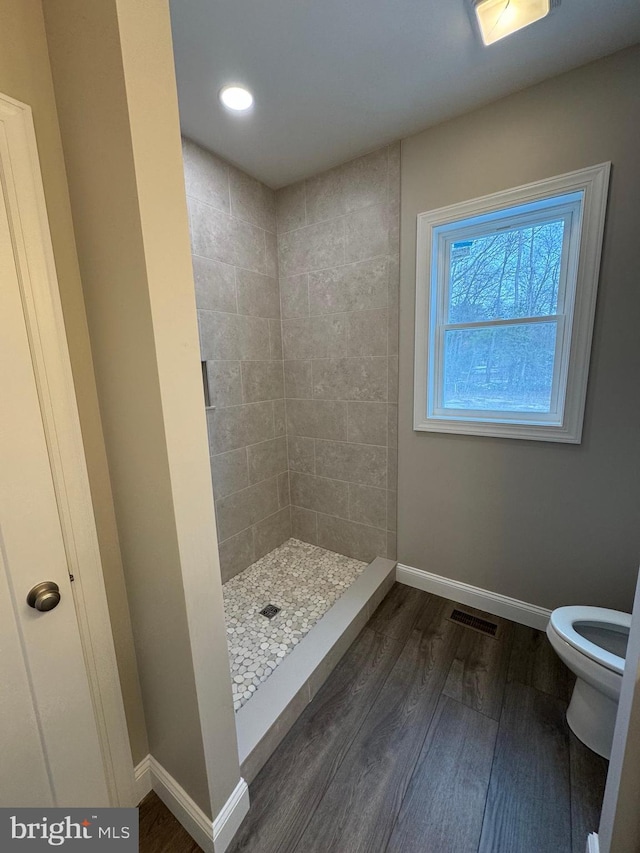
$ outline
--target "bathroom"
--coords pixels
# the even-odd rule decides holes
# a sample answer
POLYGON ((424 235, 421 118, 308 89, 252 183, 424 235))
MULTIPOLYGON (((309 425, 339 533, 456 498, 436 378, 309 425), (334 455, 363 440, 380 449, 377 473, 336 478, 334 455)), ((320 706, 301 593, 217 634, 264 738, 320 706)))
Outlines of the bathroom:
MULTIPOLYGON (((425 212, 611 160, 607 140, 595 140, 572 161, 575 114, 563 126, 549 117, 562 96, 553 81, 534 98, 512 98, 292 182, 280 177, 295 168, 274 156, 247 148, 268 122, 258 102, 236 112, 219 100, 205 121, 194 76, 213 73, 205 57, 191 54, 194 23, 206 30, 207 18, 183 15, 177 4, 173 16, 186 185, 221 568, 242 777, 256 788, 258 804, 276 771, 267 763, 396 579, 458 603, 466 616, 490 621, 503 646, 497 692, 506 691, 501 713, 514 712, 507 702, 534 703, 525 713, 563 718, 575 678, 555 657, 578 637, 569 621, 550 643, 541 635, 555 606, 574 603, 579 576, 581 601, 631 611, 637 544, 634 540, 633 469, 623 461, 629 445, 620 444, 617 466, 610 454, 616 423, 585 424, 586 433, 557 437, 512 433, 429 427, 427 436, 412 418, 413 374, 419 331, 415 332, 416 218, 425 212), (261 174, 274 174, 276 191, 219 155, 215 142, 233 152, 232 140, 261 174), (329 630, 336 599, 344 608, 352 597, 351 613, 339 623, 326 648, 316 630, 329 630), (621 579, 604 590, 599 567, 604 560, 621 579), (363 596, 358 594, 368 571, 380 572, 363 596), (317 643, 322 650, 309 665, 304 653, 317 643), (396 566, 398 526, 403 539, 402 562, 396 566), (269 604, 282 609, 273 616, 260 611, 269 604), (481 145, 483 169, 478 169, 476 145, 481 145), (527 144, 534 137, 544 159, 527 144), (621 522, 627 535, 612 535, 621 522), (208 148, 193 139, 212 140, 208 148)), ((580 711, 578 693, 559 742, 558 779, 549 774, 547 804, 530 819, 548 823, 536 849, 580 849, 597 828, 622 671, 618 656, 612 700, 595 690, 580 711), (593 733, 580 723, 598 702, 608 704, 593 733), (562 774, 571 770, 591 781, 588 796, 574 777, 565 796, 562 774)), ((498 770, 484 779, 488 817, 456 849, 486 849, 498 770)), ((486 674, 482 640, 471 634, 468 659, 458 651, 463 685, 486 674)), ((236 849, 260 849, 260 834, 274 832, 268 819, 248 817, 236 849)), ((603 413, 613 404, 613 389, 590 378, 589 402, 603 413)), ((515 851, 533 842, 515 829, 510 843, 515 851)), ((627 617, 611 636, 626 645, 627 617)), ((604 611, 579 612, 573 621, 580 625, 604 611)), ((345 833, 325 840, 328 850, 351 837, 345 833)), ((571 356, 589 364, 589 333, 582 354, 571 356)), ((601 222, 582 226, 589 234, 604 230, 601 222)), ((311 829, 299 844, 317 844, 311 829)), ((577 292, 598 286, 581 279, 577 292)), ((585 223, 597 217, 582 210, 585 223)))
POLYGON ((81 632, 98 631, 90 610, 102 595, 108 655, 95 632, 96 666, 87 654, 88 683, 101 688, 97 725, 112 805, 139 806, 142 851, 379 851, 633 853, 640 697, 634 682, 640 647, 636 585, 638 574, 638 290, 634 285, 639 256, 637 142, 640 15, 633 0, 621 0, 604 21, 597 1, 549 3, 530 25, 494 36, 510 15, 486 29, 489 0, 301 8, 292 2, 217 4, 202 0, 81 3, 0 0, 18 26, 1 34, 0 93, 32 109, 52 242, 95 526, 100 584, 89 585, 85 559, 71 566, 81 632), (222 100, 228 86, 246 99, 237 112, 222 100))

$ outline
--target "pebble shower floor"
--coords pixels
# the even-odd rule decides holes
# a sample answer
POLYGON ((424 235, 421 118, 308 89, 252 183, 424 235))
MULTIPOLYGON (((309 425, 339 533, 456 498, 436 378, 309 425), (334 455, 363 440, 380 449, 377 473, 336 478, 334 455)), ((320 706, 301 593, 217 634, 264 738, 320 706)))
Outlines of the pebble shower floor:
POLYGON ((240 709, 334 603, 366 568, 368 564, 294 539, 290 539, 224 584, 223 589, 228 644, 235 711, 240 709), (270 620, 259 612, 270 603, 282 609, 270 620))

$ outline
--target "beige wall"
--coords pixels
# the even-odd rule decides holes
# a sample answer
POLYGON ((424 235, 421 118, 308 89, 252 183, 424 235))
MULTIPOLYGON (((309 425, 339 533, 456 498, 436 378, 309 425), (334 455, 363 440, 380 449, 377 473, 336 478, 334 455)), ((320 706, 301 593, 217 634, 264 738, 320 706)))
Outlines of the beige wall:
POLYGON ((168 7, 165 0, 131 4, 126 0, 87 4, 82 0, 50 0, 46 5, 46 23, 95 368, 148 729, 150 752, 208 815, 216 815, 239 780, 239 772, 218 563, 201 380, 168 7))
POLYGON ((59 285, 87 462, 106 588, 134 763, 139 761, 149 752, 129 614, 98 404, 82 290, 78 266, 67 184, 41 4, 40 0, 0 0, 0 91, 31 106, 33 114, 59 285))
POLYGON ((378 150, 277 192, 279 275, 282 317, 288 454, 289 458, 293 537, 369 562, 379 555, 395 558, 396 540, 397 330, 399 227, 399 143, 378 150))
POLYGON ((638 562, 640 494, 638 425, 640 417, 639 379, 640 257, 640 160, 638 155, 640 48, 633 48, 551 80, 405 140, 402 149, 399 501, 398 555, 400 562, 546 607, 582 603, 630 610, 638 562), (412 426, 416 217, 417 213, 610 160, 613 166, 582 444, 576 445, 414 432, 412 426))
POLYGON ((207 413, 213 487, 215 496, 222 580, 226 581, 291 537, 291 522, 284 407, 284 387, 279 294, 277 268, 275 192, 186 138, 183 142, 185 180, 190 220, 196 301, 200 336, 201 359, 207 363, 211 406, 207 413))

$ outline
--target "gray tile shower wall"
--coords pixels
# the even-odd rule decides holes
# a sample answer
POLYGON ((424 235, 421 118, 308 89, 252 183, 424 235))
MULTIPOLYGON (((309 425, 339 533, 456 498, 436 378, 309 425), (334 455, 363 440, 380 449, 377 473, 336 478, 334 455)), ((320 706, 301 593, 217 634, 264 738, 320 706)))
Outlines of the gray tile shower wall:
POLYGON ((281 304, 288 460, 293 537, 369 562, 377 555, 395 558, 397 467, 397 358, 398 330, 400 147, 398 143, 276 192, 280 300, 281 304))
POLYGON ((182 140, 202 360, 206 362, 212 409, 207 411, 213 488, 215 497, 222 579, 226 581, 291 537, 291 522, 285 425, 284 376, 277 264, 275 192, 188 140, 182 140))

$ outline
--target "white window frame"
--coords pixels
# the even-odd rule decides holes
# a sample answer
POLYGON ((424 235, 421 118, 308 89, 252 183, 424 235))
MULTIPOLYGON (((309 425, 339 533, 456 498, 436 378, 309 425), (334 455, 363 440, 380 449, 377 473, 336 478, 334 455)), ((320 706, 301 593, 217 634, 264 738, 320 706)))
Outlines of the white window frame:
POLYGON ((436 210, 420 213, 417 218, 415 366, 414 376, 414 430, 574 443, 581 440, 610 170, 610 162, 436 210), (457 328, 477 328, 485 323, 445 324, 447 303, 449 244, 476 229, 479 235, 491 230, 491 223, 501 219, 512 225, 533 216, 538 217, 545 211, 564 218, 570 237, 564 241, 557 311, 556 315, 488 322, 492 327, 531 322, 555 322, 557 326, 552 399, 550 413, 495 412, 445 409, 442 405, 444 332, 449 324, 457 328))

